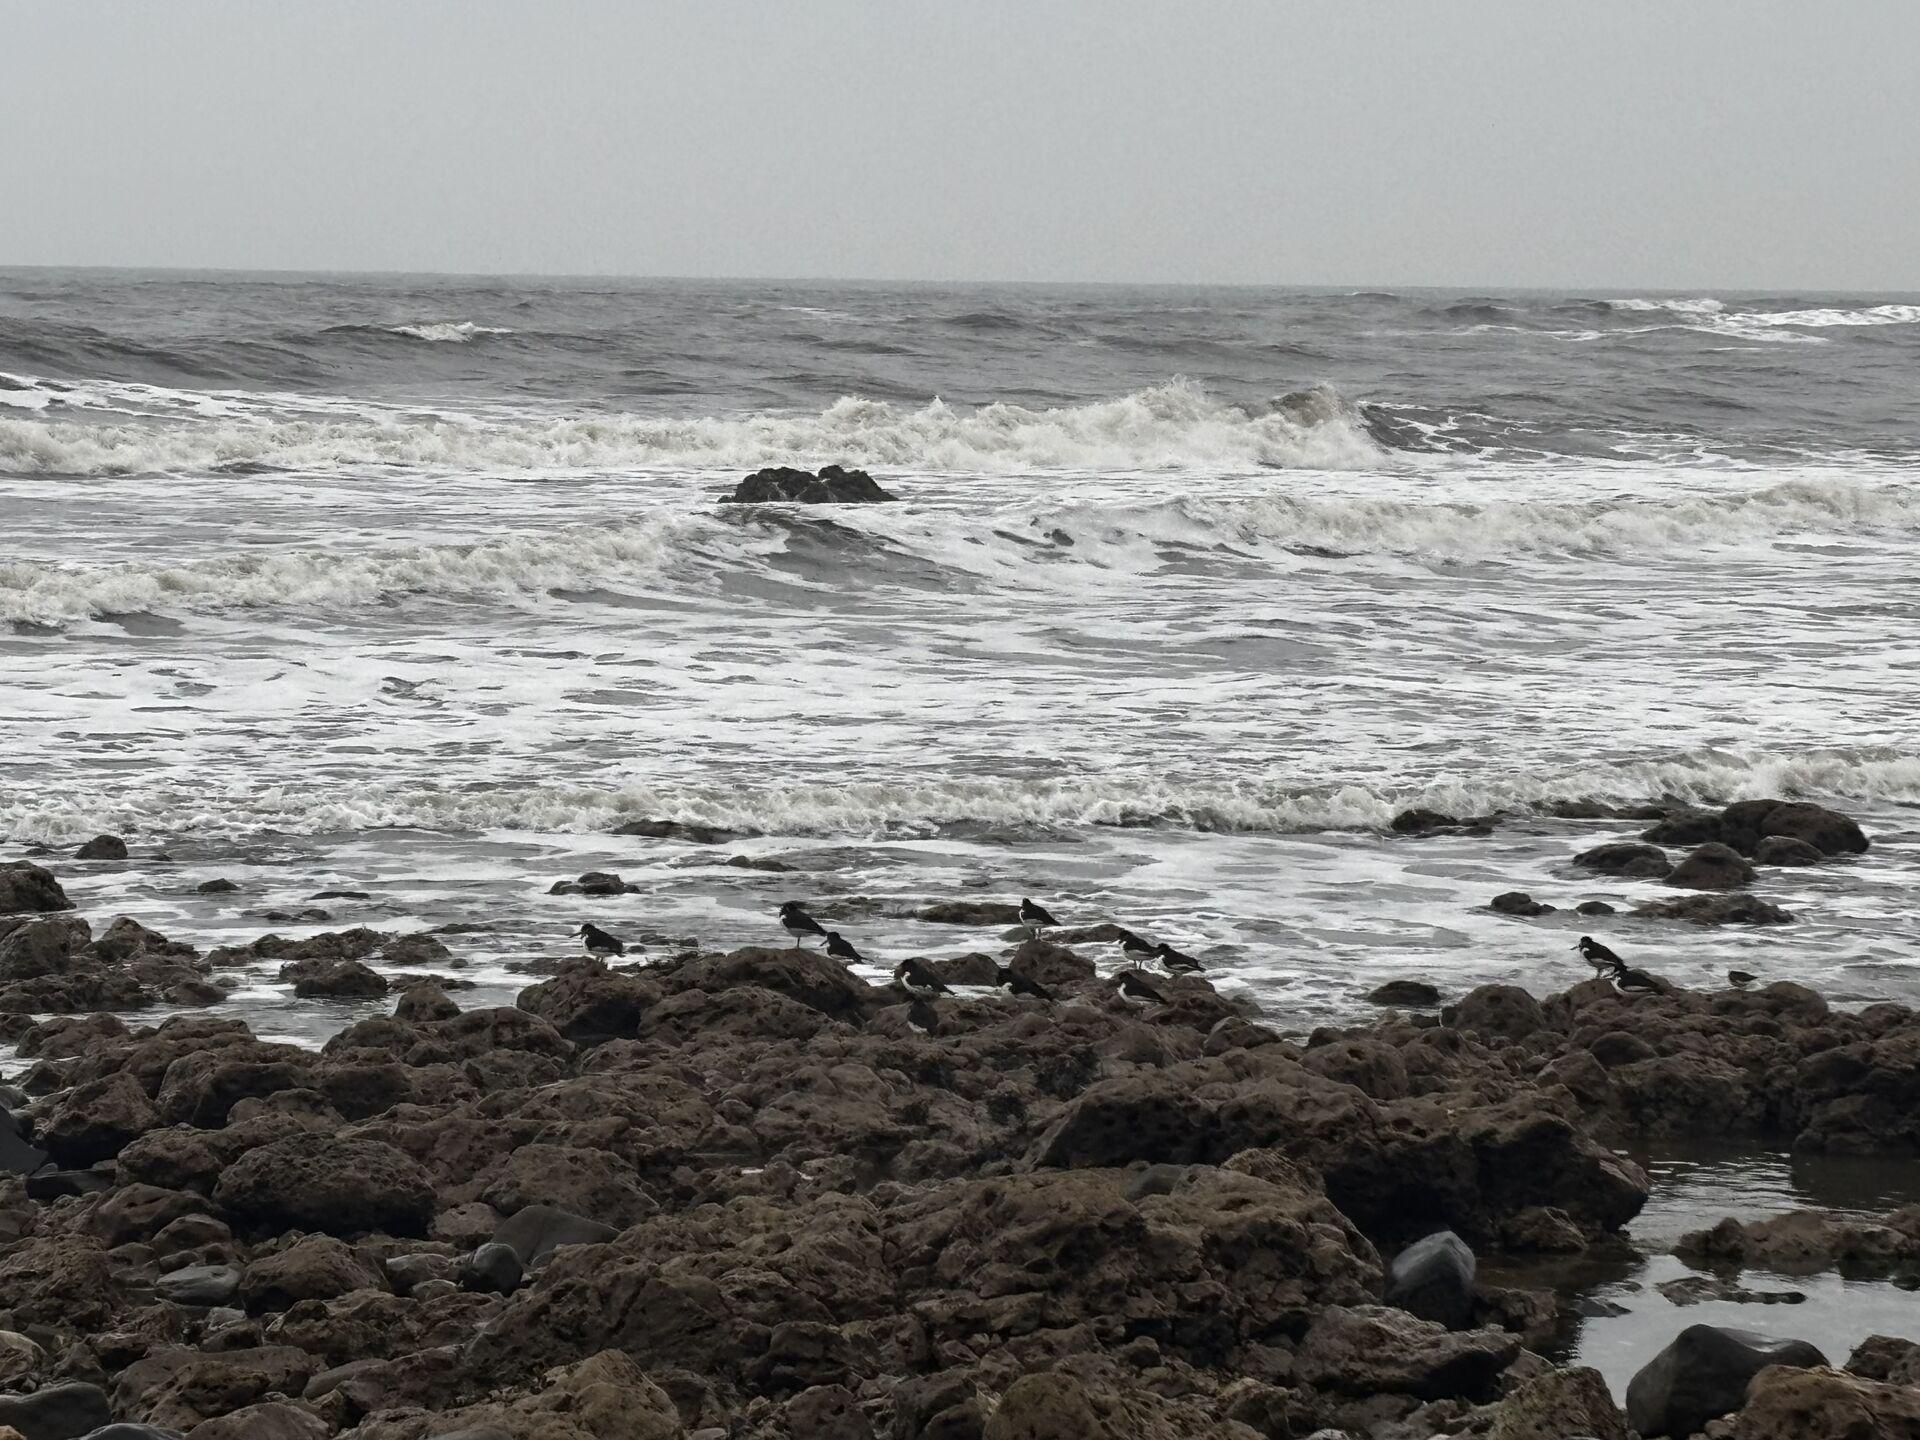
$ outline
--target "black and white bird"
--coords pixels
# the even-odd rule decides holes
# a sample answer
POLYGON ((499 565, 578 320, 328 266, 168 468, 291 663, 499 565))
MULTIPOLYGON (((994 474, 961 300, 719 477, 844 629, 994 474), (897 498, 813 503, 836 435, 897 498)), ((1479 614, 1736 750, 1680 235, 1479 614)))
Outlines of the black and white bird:
POLYGON ((1160 1004, 1166 1003, 1165 998, 1147 979, 1143 973, 1136 969, 1127 969, 1117 973, 1111 982, 1120 995, 1129 1002, 1160 1004))
POLYGON ((1116 943, 1125 962, 1130 965, 1137 966, 1148 962, 1157 957, 1158 947, 1153 943, 1128 930, 1123 930, 1116 943))
POLYGON ((916 998, 909 1006, 907 1014, 907 1023, 913 1028, 927 1034, 933 1034, 939 1025, 939 1012, 930 1000, 916 998))
POLYGON ((1162 943, 1155 948, 1154 955, 1169 973, 1176 975, 1199 973, 1204 967, 1197 959, 1176 950, 1166 943, 1162 943))
POLYGON ((864 958, 850 942, 845 939, 836 931, 828 930, 826 934, 826 943, 825 950, 828 955, 849 962, 864 963, 864 958))
POLYGON ((1615 991, 1624 995, 1662 994, 1667 988, 1666 984, 1647 972, 1629 967, 1616 959, 1612 967, 1609 978, 1615 991))
POLYGON ((1022 898, 1018 913, 1019 922, 1033 935, 1037 935, 1044 928, 1060 924, 1044 907, 1037 904, 1029 898, 1022 898))
POLYGON ((582 938, 587 953, 595 956, 622 955, 626 954, 626 946, 619 938, 589 922, 582 925, 573 935, 582 938))
POLYGON ((1581 936, 1575 946, 1584 960, 1598 972, 1605 972, 1615 966, 1625 964, 1610 948, 1589 936, 1581 936))
POLYGON ((936 995, 952 993, 951 988, 929 967, 917 958, 909 958, 900 963, 893 972, 895 982, 910 995, 923 999, 929 999, 936 995))
POLYGON ((1758 977, 1752 973, 1739 970, 1730 970, 1727 975, 1730 985, 1737 990, 1746 990, 1757 982, 1758 977))
POLYGON ((794 939, 796 947, 800 947, 808 936, 825 938, 828 932, 812 917, 799 901, 786 901, 780 908, 778 913, 781 924, 794 939))
POLYGON ((1014 996, 1025 996, 1051 1002, 1055 997, 1052 991, 1029 977, 1008 967, 998 968, 996 988, 1006 988, 1014 996))

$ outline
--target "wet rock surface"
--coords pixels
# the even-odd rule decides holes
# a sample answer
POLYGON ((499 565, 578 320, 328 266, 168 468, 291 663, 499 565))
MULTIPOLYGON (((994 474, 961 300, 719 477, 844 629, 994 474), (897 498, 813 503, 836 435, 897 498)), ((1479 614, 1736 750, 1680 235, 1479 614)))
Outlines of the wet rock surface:
MULTIPOLYGON (((1007 906, 965 901, 928 918, 976 928, 974 953, 938 962, 973 993, 936 1000, 932 1033, 915 1027, 902 992, 866 982, 817 950, 760 948, 557 965, 507 1006, 464 1011, 445 985, 412 983, 384 1013, 359 1014, 318 1052, 262 1039, 234 1018, 28 1013, 19 1021, 12 1175, 0 1180, 0 1406, 81 1406, 89 1420, 211 1436, 607 1440, 611 1437, 1230 1437, 1625 1436, 1625 1420, 1591 1372, 1549 1366, 1550 1299, 1480 1283, 1474 1252, 1578 1254, 1607 1244, 1647 1199, 1648 1179, 1613 1147, 1644 1136, 1740 1136, 1827 1153, 1915 1155, 1920 1143, 1920 1017, 1896 1005, 1843 1012, 1796 984, 1627 996, 1591 981, 1550 996, 1481 985, 1445 1007, 1292 1037, 1199 977, 1153 977, 1163 1001, 1128 1005, 1094 964, 1101 927, 1001 940, 1007 906), (1005 966, 1040 981, 1054 1001, 987 989, 1005 966)), ((75 972, 274 963, 306 976, 442 963, 421 938, 352 929, 199 957, 144 927, 36 910, 0 940, 25 985, 75 972)), ((1899 1214, 1726 1222, 1682 1243, 1721 1270, 1801 1264, 1898 1268, 1920 1250, 1920 1220, 1899 1214)), ((1770 1437, 1792 1416, 1863 1415, 1891 1425, 1919 1363, 1892 1338, 1813 1388, 1744 1378, 1721 1423, 1770 1437)), ((1671 1416, 1713 1389, 1693 1352, 1658 1401, 1671 1416)), ((1431 1008, 1438 992, 1406 981, 1381 999, 1431 1008)))
POLYGON ((900 498, 885 490, 864 471, 846 469, 837 465, 828 465, 813 473, 788 467, 772 467, 758 471, 742 480, 723 503, 799 502, 804 503, 850 503, 892 501, 900 498))

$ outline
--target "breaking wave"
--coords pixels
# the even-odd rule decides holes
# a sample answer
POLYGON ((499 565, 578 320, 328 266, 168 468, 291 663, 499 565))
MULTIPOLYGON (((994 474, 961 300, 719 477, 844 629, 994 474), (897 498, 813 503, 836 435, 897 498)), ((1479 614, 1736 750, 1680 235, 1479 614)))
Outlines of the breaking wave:
POLYGON ((507 327, 487 326, 471 321, 427 321, 384 326, 360 324, 329 327, 323 334, 355 334, 388 335, 432 343, 466 344, 485 337, 514 335, 515 331, 507 327))
POLYGON ((56 802, 16 798, 0 806, 0 832, 16 843, 65 844, 101 831, 236 836, 265 832, 306 835, 384 828, 460 831, 605 832, 630 819, 670 819, 756 834, 869 838, 928 837, 962 827, 1069 828, 1092 826, 1252 834, 1382 830, 1401 809, 1418 806, 1461 815, 1550 812, 1574 802, 1625 805, 1671 802, 1715 805, 1742 798, 1772 796, 1902 802, 1920 801, 1920 757, 1883 751, 1735 752, 1707 750, 1656 761, 1602 764, 1553 773, 1420 785, 1312 785, 1293 778, 1235 782, 1193 782, 1126 774, 1051 780, 998 777, 833 785, 594 788, 554 785, 435 788, 404 782, 344 789, 171 784, 119 797, 64 797, 56 802))
POLYGON ((506 533, 467 543, 257 550, 174 564, 55 565, 30 562, 0 563, 0 619, 53 626, 113 615, 203 613, 239 609, 344 610, 393 605, 412 597, 447 602, 534 601, 554 591, 650 591, 693 582, 693 576, 765 565, 781 554, 803 558, 817 583, 833 586, 857 565, 860 581, 944 588, 964 571, 1003 586, 1133 584, 1175 556, 1185 565, 1266 560, 1292 566, 1379 557, 1418 564, 1492 562, 1547 556, 1637 557, 1812 537, 1920 534, 1920 487, 1898 483, 1874 485, 1833 478, 1669 499, 1431 501, 1299 494, 1278 486, 1263 495, 1218 499, 1199 496, 1142 504, 1025 505, 981 515, 895 506, 837 510, 830 518, 779 510, 666 510, 624 522, 506 533))
POLYGON ((1631 298, 1609 302, 1613 310, 1668 314, 1679 318, 1684 328, 1736 338, 1759 341, 1820 343, 1825 337, 1795 333, 1802 330, 1842 327, 1863 327, 1920 323, 1920 304, 1890 303, 1855 309, 1825 307, 1778 310, 1736 309, 1713 297, 1653 299, 1631 298))
POLYGON ((1187 382, 1174 382, 1102 402, 1045 409, 1003 403, 967 409, 935 400, 918 408, 847 396, 820 413, 660 418, 618 413, 493 418, 366 406, 356 415, 287 415, 262 406, 227 403, 233 414, 188 424, 91 422, 63 419, 0 419, 0 469, 32 474, 100 475, 196 472, 232 467, 305 471, 384 466, 519 472, 677 466, 739 469, 771 464, 843 463, 919 471, 1128 470, 1302 468, 1349 469, 1378 467, 1385 455, 1350 408, 1324 403, 1308 415, 1279 406, 1253 410, 1221 402, 1187 382))

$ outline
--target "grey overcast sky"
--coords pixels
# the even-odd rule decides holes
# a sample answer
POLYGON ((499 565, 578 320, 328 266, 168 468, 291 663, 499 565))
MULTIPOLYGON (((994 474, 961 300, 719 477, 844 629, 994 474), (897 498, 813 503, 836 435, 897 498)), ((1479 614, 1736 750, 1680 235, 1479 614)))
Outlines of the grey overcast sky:
POLYGON ((1920 0, 1579 0, 1372 3, 1368 0, 949 0, 684 0, 164 0, 0 0, 0 264, 1047 280, 1920 289, 1920 0))

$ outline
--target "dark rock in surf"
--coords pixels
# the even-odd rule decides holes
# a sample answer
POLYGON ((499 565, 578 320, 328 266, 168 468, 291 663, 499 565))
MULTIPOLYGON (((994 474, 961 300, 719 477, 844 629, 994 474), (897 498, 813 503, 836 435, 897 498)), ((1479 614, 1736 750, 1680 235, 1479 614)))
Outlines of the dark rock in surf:
POLYGON ((1679 920, 1705 925, 1736 924, 1768 925, 1790 923, 1794 918, 1791 912, 1749 894, 1733 893, 1691 895, 1668 900, 1648 902, 1637 906, 1632 913, 1641 917, 1679 920))
POLYGON ((1019 904, 991 901, 946 901, 927 905, 912 913, 910 918, 929 923, 983 926, 1014 926, 1019 924, 1019 904))
POLYGON ((706 845, 722 844, 741 837, 746 832, 696 823, 665 820, 637 820, 624 823, 613 830, 613 835, 677 840, 706 845))
POLYGON ((1640 839, 1657 846, 1691 846, 1726 842, 1726 827, 1720 813, 1706 810, 1686 810, 1662 819, 1641 834, 1640 839))
POLYGON ((224 894, 237 892, 240 887, 234 882, 223 877, 219 877, 200 883, 196 888, 196 893, 203 894, 224 894))
POLYGON ((118 836, 102 834, 87 841, 76 850, 74 858, 80 861, 116 861, 130 858, 127 844, 118 836))
POLYGON ((1631 842, 1609 842, 1577 854, 1571 862, 1578 867, 1624 878, 1663 879, 1670 873, 1672 866, 1664 852, 1654 845, 1631 842))
POLYGON ((1752 1379, 1769 1366, 1824 1366, 1827 1360, 1818 1349, 1804 1341, 1777 1339, 1748 1332, 1701 1324, 1688 1327, 1633 1377, 1627 1389, 1626 1408, 1630 1424, 1647 1440, 1665 1437, 1681 1440, 1705 1428, 1709 1422, 1740 1409, 1752 1379))
POLYGON ((48 871, 30 862, 10 862, 0 865, 0 915, 47 913, 69 910, 74 908, 54 876, 48 871))
POLYGON ((1755 870, 1739 853, 1728 846, 1717 842, 1711 842, 1700 846, 1685 857, 1666 877, 1666 883, 1677 887, 1705 890, 1734 890, 1750 884, 1755 877, 1755 870))
POLYGON ((1575 907, 1575 913, 1588 916, 1605 916, 1617 913, 1615 907, 1606 902, 1598 900, 1590 900, 1581 903, 1575 907))
POLYGON ((282 966, 278 978, 292 984, 294 994, 301 998, 352 999, 378 998, 388 994, 390 983, 380 974, 358 960, 348 959, 335 961, 309 960, 282 966))
POLYGON ((554 895, 581 895, 599 897, 616 896, 636 892, 639 887, 626 883, 618 873, 594 871, 583 874, 576 880, 555 882, 546 893, 554 895))
POLYGON ((1500 894, 1490 902, 1489 907, 1498 913, 1525 918, 1535 917, 1553 913, 1556 908, 1552 905, 1536 901, 1526 892, 1513 891, 1500 894))
POLYGON ((866 472, 828 464, 815 474, 787 467, 769 467, 746 477, 722 503, 867 503, 899 500, 896 496, 885 490, 866 472))
POLYGON ((1410 1245, 1391 1261, 1384 1298, 1387 1304, 1455 1330, 1468 1328, 1472 1324, 1477 1265, 1472 1251, 1453 1231, 1440 1231, 1410 1245))
POLYGON ((1847 816, 1814 804, 1775 800, 1738 801, 1723 812, 1723 840, 1744 854, 1753 854, 1764 836, 1780 836, 1805 842, 1828 856, 1865 853, 1870 843, 1861 827, 1847 816))
POLYGON ((1396 979, 1382 984, 1369 993, 1366 998, 1371 1003, 1384 1006, 1415 1007, 1429 1007, 1438 1005, 1441 999, 1440 990, 1427 982, 1408 979, 1396 979))
POLYGON ((1463 818, 1423 808, 1413 808, 1399 813, 1393 817, 1389 828, 1395 834, 1414 836, 1470 830, 1479 833, 1485 833, 1491 829, 1491 821, 1485 817, 1463 818))
POLYGON ((1815 846, 1803 840, 1783 835, 1769 835, 1760 839, 1753 852, 1754 864, 1787 867, 1799 867, 1823 864, 1828 856, 1815 846))

